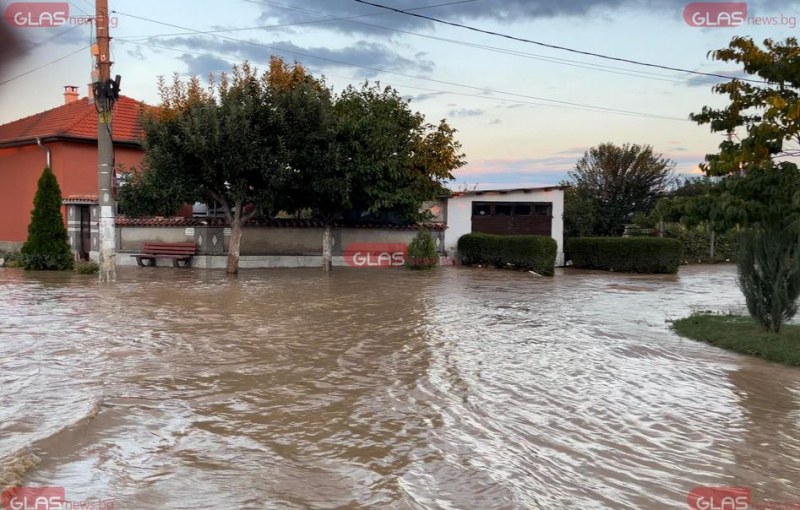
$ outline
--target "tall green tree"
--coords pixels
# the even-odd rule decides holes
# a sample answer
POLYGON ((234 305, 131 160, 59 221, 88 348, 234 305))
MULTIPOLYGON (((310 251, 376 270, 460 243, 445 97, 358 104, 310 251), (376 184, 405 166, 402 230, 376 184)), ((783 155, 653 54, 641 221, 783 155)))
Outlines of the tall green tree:
POLYGON ((314 218, 322 222, 324 226, 322 243, 323 269, 330 272, 332 266, 332 225, 350 205, 349 198, 352 187, 341 164, 341 158, 336 141, 337 126, 333 95, 322 79, 315 78, 300 64, 289 65, 277 57, 272 57, 270 63, 269 84, 280 112, 290 178, 280 203, 281 209, 288 211, 311 211, 314 218))
POLYGON ((34 208, 31 213, 31 220, 28 227, 28 237, 21 250, 23 268, 30 270, 63 270, 72 269, 74 264, 74 258, 69 245, 67 232, 61 212, 62 202, 62 197, 58 181, 50 168, 46 166, 38 182, 37 191, 34 198, 34 208))
POLYGON ((196 76, 182 82, 176 75, 171 85, 160 82, 161 106, 145 116, 144 169, 159 174, 155 181, 170 184, 171 191, 186 202, 198 200, 220 204, 232 231, 229 243, 227 271, 231 275, 238 272, 243 224, 261 211, 273 211, 285 178, 286 166, 279 119, 267 81, 269 75, 259 75, 256 69, 246 63, 234 67, 231 75, 224 74, 204 87, 196 76))
POLYGON ((350 209, 361 217, 378 216, 392 213, 397 221, 408 222, 421 220, 420 205, 448 191, 444 184, 454 178, 452 172, 465 164, 465 157, 455 136, 456 132, 444 119, 435 124, 427 122, 422 114, 414 111, 395 89, 374 84, 365 84, 358 88, 350 85, 337 98, 335 106, 337 122, 337 143, 341 166, 352 184, 349 199, 350 209))
POLYGON ((792 159, 800 154, 800 50, 796 38, 788 38, 784 41, 765 40, 762 47, 747 37, 734 37, 727 47, 711 53, 714 60, 741 65, 749 77, 747 81, 736 79, 714 86, 713 91, 727 98, 728 104, 722 108, 704 107, 700 113, 690 115, 697 124, 710 126, 711 131, 728 135, 720 145, 718 152, 707 156, 703 168, 708 175, 724 176, 725 193, 720 200, 720 207, 729 221, 737 221, 748 227, 739 261, 739 285, 744 294, 750 314, 768 331, 778 332, 782 324, 797 312, 796 302, 800 293, 800 172, 792 159))
POLYGON ((452 171, 464 164, 459 142, 455 138, 455 131, 443 120, 437 125, 428 124, 422 115, 411 110, 407 102, 392 88, 366 84, 359 88, 349 87, 336 97, 320 82, 295 66, 272 70, 271 76, 276 77, 273 84, 283 115, 289 148, 293 191, 286 194, 295 209, 309 209, 324 225, 323 244, 323 269, 328 272, 332 267, 331 226, 334 222, 354 217, 361 218, 391 213, 396 221, 409 222, 421 219, 420 207, 422 203, 446 192, 445 183, 453 178, 452 171))
POLYGON ((626 223, 630 223, 636 213, 649 214, 656 202, 671 186, 674 180, 673 171, 676 163, 654 152, 650 145, 625 144, 620 147, 612 143, 606 143, 590 149, 577 163, 575 169, 568 173, 568 183, 574 187, 576 195, 584 200, 590 199, 594 205, 595 222, 592 235, 616 235, 626 223))

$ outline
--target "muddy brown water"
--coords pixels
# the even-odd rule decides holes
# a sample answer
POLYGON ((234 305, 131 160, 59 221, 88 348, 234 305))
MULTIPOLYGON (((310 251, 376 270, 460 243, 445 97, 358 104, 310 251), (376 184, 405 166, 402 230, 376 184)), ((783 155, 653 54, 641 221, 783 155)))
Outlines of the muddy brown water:
POLYGON ((91 277, 69 274, 38 274, 0 269, 0 485, 63 486, 70 501, 114 500, 116 508, 440 508, 444 509, 589 508, 687 508, 686 494, 696 486, 752 486, 754 500, 800 501, 800 371, 734 354, 675 336, 667 321, 700 309, 724 310, 743 306, 732 266, 687 267, 677 276, 641 276, 563 270, 553 279, 505 271, 444 268, 433 272, 339 269, 328 277, 315 270, 247 270, 234 280, 214 271, 121 268, 117 285, 102 287, 91 277))

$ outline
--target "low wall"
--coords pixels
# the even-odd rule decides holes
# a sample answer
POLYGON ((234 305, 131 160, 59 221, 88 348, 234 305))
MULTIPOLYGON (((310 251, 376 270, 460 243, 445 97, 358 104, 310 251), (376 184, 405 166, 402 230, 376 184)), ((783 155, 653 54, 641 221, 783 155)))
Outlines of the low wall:
POLYGON ((0 241, 0 252, 18 252, 22 247, 24 243, 20 242, 0 241))
MULTIPOLYGON (((321 253, 324 228, 317 227, 258 227, 244 227, 240 249, 240 268, 274 267, 318 267, 322 265, 321 253)), ((224 268, 230 239, 230 228, 218 226, 117 226, 117 264, 123 266, 136 265, 136 260, 129 254, 141 252, 144 242, 194 242, 197 246, 197 253, 191 266, 201 268, 224 268)), ((347 265, 344 255, 345 250, 349 245, 369 243, 382 244, 409 244, 419 231, 409 228, 332 228, 333 244, 332 248, 333 264, 337 266, 347 265)), ((432 233, 441 253, 444 245, 444 231, 434 229, 432 233)), ((171 265, 170 260, 161 260, 158 265, 171 265)))

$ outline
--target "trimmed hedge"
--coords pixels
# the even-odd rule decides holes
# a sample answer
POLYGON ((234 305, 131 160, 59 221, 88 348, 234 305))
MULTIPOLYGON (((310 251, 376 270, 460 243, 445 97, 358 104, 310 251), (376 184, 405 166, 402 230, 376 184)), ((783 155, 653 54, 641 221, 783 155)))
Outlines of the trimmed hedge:
POLYGON ((643 273, 676 273, 683 258, 683 244, 677 239, 642 237, 617 238, 613 237, 587 237, 570 239, 567 243, 566 250, 575 267, 624 272, 643 273))
POLYGON ((532 270, 543 276, 553 276, 557 251, 557 243, 552 237, 533 235, 524 235, 512 236, 472 233, 461 237, 458 242, 458 255, 463 265, 493 265, 499 268, 511 266, 518 269, 532 270))

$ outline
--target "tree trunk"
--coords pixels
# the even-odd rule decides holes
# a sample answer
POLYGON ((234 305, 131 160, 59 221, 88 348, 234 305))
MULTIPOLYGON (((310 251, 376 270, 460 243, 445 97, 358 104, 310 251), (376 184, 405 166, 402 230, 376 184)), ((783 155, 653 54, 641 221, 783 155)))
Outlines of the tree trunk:
POLYGON ((226 273, 232 275, 238 274, 240 254, 240 247, 242 232, 242 210, 243 206, 240 202, 236 202, 234 206, 234 213, 231 223, 231 236, 229 246, 226 273))
POLYGON ((326 223, 324 230, 323 236, 322 259, 323 272, 330 272, 332 269, 332 249, 331 244, 332 237, 330 224, 326 223))

